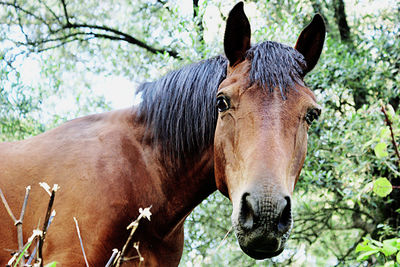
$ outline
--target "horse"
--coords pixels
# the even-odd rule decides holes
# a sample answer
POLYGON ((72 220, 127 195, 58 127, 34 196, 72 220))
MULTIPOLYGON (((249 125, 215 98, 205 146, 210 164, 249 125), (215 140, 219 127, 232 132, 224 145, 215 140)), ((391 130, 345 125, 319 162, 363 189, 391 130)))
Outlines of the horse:
MULTIPOLYGON (((132 240, 138 242, 143 266, 178 266, 183 250, 183 229, 185 219, 197 205, 217 189, 233 203, 232 225, 241 249, 252 258, 259 259, 274 257, 283 251, 292 227, 292 195, 305 159, 307 147, 307 132, 312 122, 322 112, 315 96, 303 81, 304 76, 314 68, 321 54, 325 36, 325 28, 323 18, 317 14, 301 32, 294 47, 270 41, 252 45, 249 21, 241 1, 231 10, 227 19, 224 40, 225 56, 218 56, 195 63, 169 73, 157 81, 144 83, 137 90, 143 100, 130 108, 77 118, 39 135, 22 141, 1 143, 0 148, 0 187, 9 204, 11 210, 16 211, 21 208, 26 186, 30 185, 31 189, 23 224, 24 243, 47 211, 48 197, 37 183, 56 184, 60 187, 54 201, 55 216, 48 230, 43 248, 43 259, 47 262, 57 261, 60 266, 81 266, 85 264, 73 218, 77 218, 89 266, 104 266, 115 248, 121 249, 128 237, 127 225, 139 215, 138 209, 151 206, 151 221, 141 220, 132 240)), ((17 240, 15 227, 5 208, 0 207, 0 264, 4 265, 10 257, 10 249, 16 249, 17 240)), ((123 263, 132 266, 139 265, 138 259, 123 263)), ((131 256, 137 252, 132 247, 131 256)))

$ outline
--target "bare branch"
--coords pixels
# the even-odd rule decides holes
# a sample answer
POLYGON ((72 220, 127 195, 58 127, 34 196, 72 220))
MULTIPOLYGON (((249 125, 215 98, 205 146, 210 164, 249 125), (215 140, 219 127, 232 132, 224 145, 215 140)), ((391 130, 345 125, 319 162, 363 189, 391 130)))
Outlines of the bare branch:
POLYGON ((63 7, 64 13, 66 20, 67 25, 70 25, 69 16, 68 14, 66 5, 65 0, 61 0, 62 5, 63 7))
MULTIPOLYGON (((15 3, 0 1, 0 5, 13 7, 17 13, 21 12, 26 16, 30 16, 44 24, 48 28, 50 35, 56 36, 62 32, 71 29, 86 29, 91 31, 87 33, 82 33, 90 36, 90 38, 85 38, 86 41, 94 38, 93 37, 126 42, 140 47, 154 54, 162 53, 161 54, 166 53, 172 57, 176 58, 180 58, 179 54, 175 50, 166 48, 155 48, 136 38, 128 34, 106 26, 100 26, 91 24, 75 23, 70 23, 70 18, 65 0, 61 0, 62 5, 66 22, 62 23, 57 16, 48 6, 44 4, 45 8, 50 11, 53 16, 57 19, 58 24, 58 29, 54 30, 51 28, 51 24, 43 18, 24 8, 15 3), (94 31, 100 31, 98 32, 92 32, 94 31)), ((40 39, 36 41, 31 41, 25 33, 21 22, 18 22, 21 28, 21 32, 25 35, 27 42, 21 45, 33 46, 48 42, 46 39, 40 39)), ((31 51, 41 52, 62 46, 64 43, 52 46, 47 48, 35 50, 31 48, 31 51)), ((63 39, 67 39, 71 36, 76 35, 73 33, 69 33, 62 37, 63 39)), ((80 41, 83 39, 75 39, 73 41, 80 41)), ((52 40, 57 40, 57 37, 53 37, 52 40)))
POLYGON ((9 6, 13 7, 13 8, 22 12, 30 16, 31 16, 36 19, 47 25, 47 22, 42 18, 27 10, 23 8, 15 3, 6 2, 2 1, 0 1, 0 5, 9 6))
POLYGON ((74 23, 65 25, 60 29, 56 31, 64 29, 88 29, 92 30, 94 29, 112 33, 116 35, 116 36, 105 34, 95 34, 100 37, 109 39, 114 40, 120 40, 128 42, 128 43, 136 45, 145 49, 149 51, 154 54, 161 53, 167 53, 174 58, 178 58, 179 56, 177 52, 173 50, 167 49, 157 49, 152 47, 132 36, 115 29, 106 26, 102 26, 86 24, 78 24, 74 23))
POLYGON ((57 21, 61 24, 61 22, 58 15, 54 13, 54 12, 44 1, 40 0, 38 0, 39 2, 40 3, 50 12, 57 21))

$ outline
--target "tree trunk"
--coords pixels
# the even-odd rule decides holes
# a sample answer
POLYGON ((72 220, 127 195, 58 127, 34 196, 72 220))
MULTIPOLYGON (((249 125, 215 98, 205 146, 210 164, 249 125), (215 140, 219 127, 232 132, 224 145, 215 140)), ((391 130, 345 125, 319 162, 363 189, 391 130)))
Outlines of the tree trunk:
POLYGON ((348 25, 345 10, 345 6, 343 0, 333 0, 332 5, 333 3, 334 11, 334 17, 339 30, 340 36, 342 42, 350 43, 351 42, 351 38, 350 29, 348 25))

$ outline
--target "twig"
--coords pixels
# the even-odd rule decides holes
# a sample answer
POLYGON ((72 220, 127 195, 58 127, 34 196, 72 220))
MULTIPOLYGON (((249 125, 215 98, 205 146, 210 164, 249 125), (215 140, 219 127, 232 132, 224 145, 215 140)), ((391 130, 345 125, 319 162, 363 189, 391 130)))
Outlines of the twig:
MULTIPOLYGON (((18 243, 19 252, 22 253, 23 253, 23 246, 24 248, 23 241, 23 232, 22 230, 23 220, 29 195, 31 188, 29 185, 27 188, 26 186, 26 191, 22 208, 19 220, 15 223, 16 227, 17 227, 18 243)), ((23 256, 20 262, 20 266, 23 267, 25 263, 25 260, 23 256)))
MULTIPOLYGON (((29 195, 29 193, 31 188, 30 186, 26 187, 26 191, 19 219, 17 220, 13 214, 9 206, 1 189, 0 190, 0 195, 2 199, 2 201, 8 213, 14 222, 14 224, 17 228, 17 230, 18 252, 14 255, 16 255, 16 257, 21 253, 23 252, 23 246, 24 248, 23 239, 23 233, 22 228, 23 220, 29 195)), ((23 256, 22 258, 19 265, 22 267, 25 263, 23 256)))
POLYGON ((342 257, 338 258, 338 263, 334 266, 340 266, 350 254, 357 246, 363 239, 367 232, 364 231, 359 237, 357 241, 352 245, 342 257))
MULTIPOLYGON (((55 184, 52 189, 48 206, 45 219, 42 230, 42 234, 39 239, 38 250, 38 257, 40 261, 40 266, 43 267, 43 261, 42 250, 47 231, 51 213, 52 213, 51 210, 54 202, 55 194, 58 189, 59 188, 57 184, 55 184)), ((49 192, 48 188, 50 188, 47 184, 43 183, 39 184, 45 189, 48 194, 49 192)))
MULTIPOLYGON (((27 265, 30 266, 32 261, 33 261, 35 255, 37 250, 38 250, 38 244, 39 246, 38 242, 39 243, 38 241, 36 245, 34 248, 34 249, 31 254, 27 262, 27 265)), ((53 210, 50 217, 49 222, 47 226, 46 232, 47 230, 48 232, 48 229, 54 218, 56 214, 55 210, 53 210)), ((39 227, 40 222, 39 221, 37 228, 38 229, 39 227)), ((40 230, 36 230, 38 231, 42 232, 40 230)))
MULTIPOLYGON (((130 224, 127 228, 128 230, 131 229, 131 231, 127 240, 123 247, 120 255, 119 256, 116 267, 120 267, 120 266, 124 260, 124 256, 127 250, 128 245, 132 239, 133 235, 138 227, 139 225, 139 221, 144 217, 150 220, 151 213, 150 210, 152 206, 149 207, 144 209, 140 208, 139 211, 140 213, 137 219, 130 224)), ((138 253, 140 262, 139 266, 142 261, 144 261, 143 257, 141 257, 138 247, 138 242, 137 242, 133 245, 136 249, 138 253), (135 247, 136 244, 137 247, 135 247)))
MULTIPOLYGON (((22 247, 22 251, 24 251, 28 249, 31 244, 32 244, 34 240, 42 235, 42 232, 39 230, 34 230, 33 233, 28 239, 27 243, 22 247)), ((8 262, 6 266, 11 266, 16 259, 17 259, 18 255, 18 253, 17 253, 13 255, 13 256, 8 262)))
POLYGON ((66 5, 65 0, 61 0, 62 5, 63 7, 64 13, 66 20, 67 25, 70 25, 69 16, 68 14, 66 5))
POLYGON ((113 252, 110 258, 106 264, 105 267, 109 267, 113 265, 111 265, 114 261, 114 260, 119 252, 118 249, 113 249, 113 252))
POLYGON ((233 228, 233 226, 231 226, 227 233, 226 233, 224 237, 216 249, 216 251, 221 247, 224 241, 225 241, 232 230, 233 228))
POLYGON ((0 195, 3 203, 7 211, 7 212, 14 222, 15 224, 17 221, 11 210, 9 206, 1 189, 0 190, 0 195))
POLYGON ((89 267, 89 266, 85 252, 83 245, 83 244, 79 228, 77 220, 74 216, 73 218, 75 222, 77 232, 80 242, 81 247, 85 262, 86 266, 89 267))
POLYGON ((398 160, 398 164, 400 167, 400 154, 399 152, 397 143, 395 139, 393 131, 392 124, 386 112, 386 110, 383 104, 381 106, 381 110, 383 113, 385 117, 385 121, 386 123, 389 127, 391 134, 392 143, 394 147, 396 155, 397 155, 398 160))

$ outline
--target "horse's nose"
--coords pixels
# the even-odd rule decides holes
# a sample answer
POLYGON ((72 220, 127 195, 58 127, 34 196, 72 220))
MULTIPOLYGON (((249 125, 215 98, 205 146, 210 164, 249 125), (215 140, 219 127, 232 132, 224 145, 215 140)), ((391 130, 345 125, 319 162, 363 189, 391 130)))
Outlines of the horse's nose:
POLYGON ((255 214, 257 211, 257 202, 253 200, 255 199, 247 192, 242 195, 240 206, 239 218, 238 219, 239 223, 242 228, 243 229, 248 231, 252 230, 254 225, 255 219, 255 214))
POLYGON ((251 231, 259 227, 258 221, 261 220, 262 221, 267 217, 273 220, 271 225, 275 225, 274 229, 268 229, 271 231, 276 231, 282 234, 286 232, 290 229, 291 225, 291 200, 290 196, 280 197, 282 198, 275 199, 274 203, 262 201, 257 200, 256 194, 251 194, 247 192, 242 195, 241 199, 239 216, 238 221, 242 229, 246 231, 251 231), (263 203, 266 204, 266 207, 259 207, 259 203, 263 203))
POLYGON ((290 229, 292 220, 291 215, 291 200, 290 196, 287 196, 282 199, 278 205, 278 211, 280 211, 280 214, 278 224, 278 231, 282 234, 286 232, 290 229))

